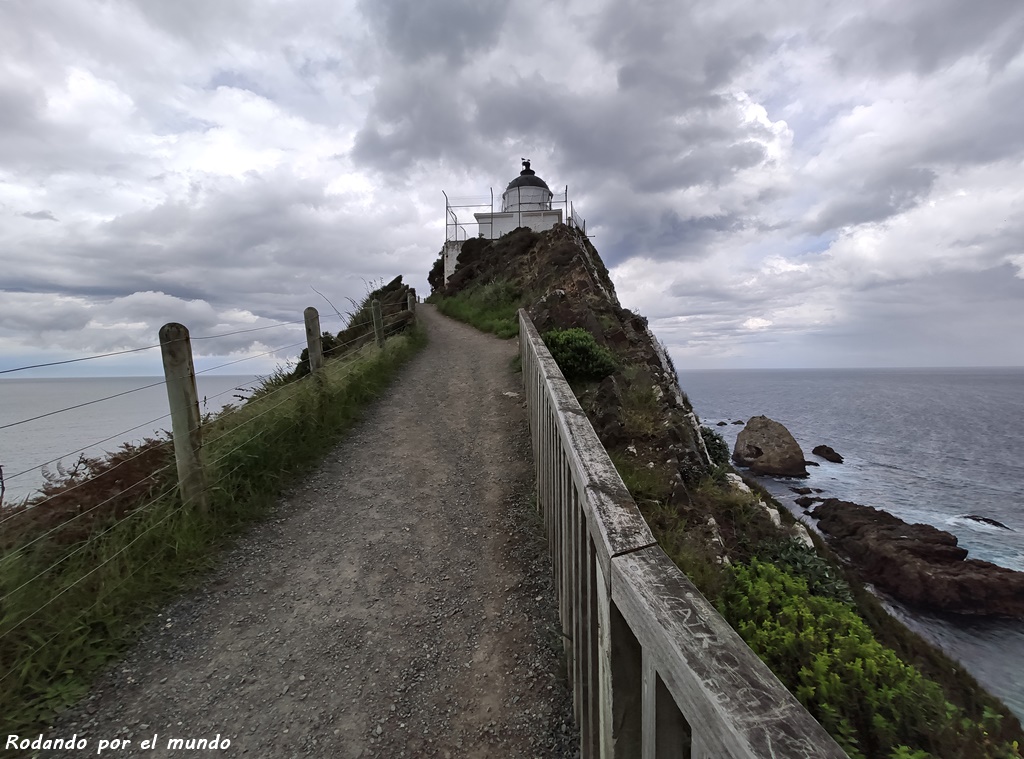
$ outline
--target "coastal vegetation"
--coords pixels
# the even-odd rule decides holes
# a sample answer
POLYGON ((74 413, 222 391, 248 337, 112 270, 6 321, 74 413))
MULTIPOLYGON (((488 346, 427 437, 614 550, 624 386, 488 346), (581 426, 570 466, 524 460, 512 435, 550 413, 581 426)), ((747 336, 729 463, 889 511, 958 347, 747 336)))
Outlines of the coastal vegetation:
POLYGON ((85 458, 54 473, 39 495, 19 507, 0 510, 0 709, 8 732, 39 727, 57 710, 83 696, 93 674, 122 651, 172 594, 195 585, 202 571, 212 566, 231 536, 273 511, 278 495, 321 459, 368 404, 381 395, 401 365, 426 343, 425 331, 404 321, 404 328, 379 348, 372 339, 355 343, 335 335, 335 342, 348 347, 330 352, 322 371, 310 376, 280 369, 251 390, 248 400, 203 419, 203 465, 209 503, 205 511, 181 502, 176 483, 173 449, 167 436, 126 445, 106 457, 85 458))

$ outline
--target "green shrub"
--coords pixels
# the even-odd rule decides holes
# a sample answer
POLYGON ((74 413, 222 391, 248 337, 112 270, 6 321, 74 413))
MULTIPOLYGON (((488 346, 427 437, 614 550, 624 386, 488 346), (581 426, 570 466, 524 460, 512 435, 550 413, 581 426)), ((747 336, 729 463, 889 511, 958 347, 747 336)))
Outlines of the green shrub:
POLYGON ((832 565, 828 560, 798 541, 789 538, 763 542, 757 551, 758 558, 775 565, 804 580, 812 594, 834 599, 852 607, 855 603, 849 586, 837 568, 832 565))
POLYGON ((737 564, 732 567, 732 581, 719 599, 722 613, 750 646, 821 724, 831 733, 851 757, 925 756, 978 758, 1020 756, 1015 745, 994 743, 988 736, 998 730, 997 718, 987 713, 980 724, 966 717, 962 710, 948 702, 941 687, 898 658, 895 652, 879 643, 862 619, 847 604, 810 594, 806 581, 776 566, 753 560, 747 565, 737 564))
POLYGON ((594 337, 587 330, 580 328, 556 329, 547 332, 543 337, 544 341, 567 381, 582 380, 600 380, 612 373, 616 367, 616 361, 610 351, 597 343, 594 337))
POLYGON ((714 466, 723 466, 728 464, 730 459, 730 454, 728 446, 722 435, 715 430, 705 426, 701 426, 700 431, 712 463, 714 466))

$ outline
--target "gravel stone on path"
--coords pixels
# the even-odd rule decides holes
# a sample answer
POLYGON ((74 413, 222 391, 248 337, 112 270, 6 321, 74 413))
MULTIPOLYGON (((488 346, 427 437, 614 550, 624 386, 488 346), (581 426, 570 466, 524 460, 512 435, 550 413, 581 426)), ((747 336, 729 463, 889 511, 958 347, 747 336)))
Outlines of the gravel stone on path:
POLYGON ((88 738, 91 751, 47 752, 46 756, 94 756, 98 739, 131 738, 130 748, 104 753, 109 757, 160 757, 184 753, 167 750, 167 739, 229 738, 228 750, 186 751, 191 756, 256 757, 573 757, 579 755, 549 564, 540 521, 532 506, 534 474, 520 375, 511 370, 517 341, 503 341, 441 316, 430 306, 417 307, 431 343, 405 367, 388 392, 305 482, 283 496, 273 517, 250 530, 226 556, 203 589, 166 607, 127 656, 101 676, 86 699, 63 715, 46 735, 88 738), (156 733, 156 750, 138 748, 156 733))

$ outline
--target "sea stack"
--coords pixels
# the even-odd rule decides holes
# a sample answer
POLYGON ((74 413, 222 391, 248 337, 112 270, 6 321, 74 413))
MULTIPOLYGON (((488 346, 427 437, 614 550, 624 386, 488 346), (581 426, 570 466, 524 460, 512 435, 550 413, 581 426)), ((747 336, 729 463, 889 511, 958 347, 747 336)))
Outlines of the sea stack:
POLYGON ((785 426, 765 416, 752 417, 738 435, 733 453, 733 461, 742 466, 749 467, 754 474, 798 477, 807 477, 804 454, 795 439, 785 426))

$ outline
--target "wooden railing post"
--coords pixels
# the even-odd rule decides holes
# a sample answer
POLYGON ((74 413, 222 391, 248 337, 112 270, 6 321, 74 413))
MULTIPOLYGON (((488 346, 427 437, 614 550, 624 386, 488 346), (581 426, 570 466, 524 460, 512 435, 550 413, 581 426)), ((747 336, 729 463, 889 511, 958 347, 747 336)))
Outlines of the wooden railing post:
POLYGON ((378 347, 383 347, 384 343, 384 334, 380 300, 374 299, 371 304, 371 308, 374 331, 378 347))
POLYGON ((322 344, 318 311, 315 307, 307 307, 304 311, 304 317, 310 373, 315 374, 322 368, 324 362, 322 350, 322 344))
POLYGON ((407 308, 415 317, 416 305, 416 297, 411 291, 407 293, 407 308))
POLYGON ((173 440, 180 492, 183 503, 191 503, 204 512, 208 509, 205 479, 200 460, 201 440, 201 421, 189 333, 186 327, 177 323, 167 323, 160 329, 159 336, 172 425, 173 440))

